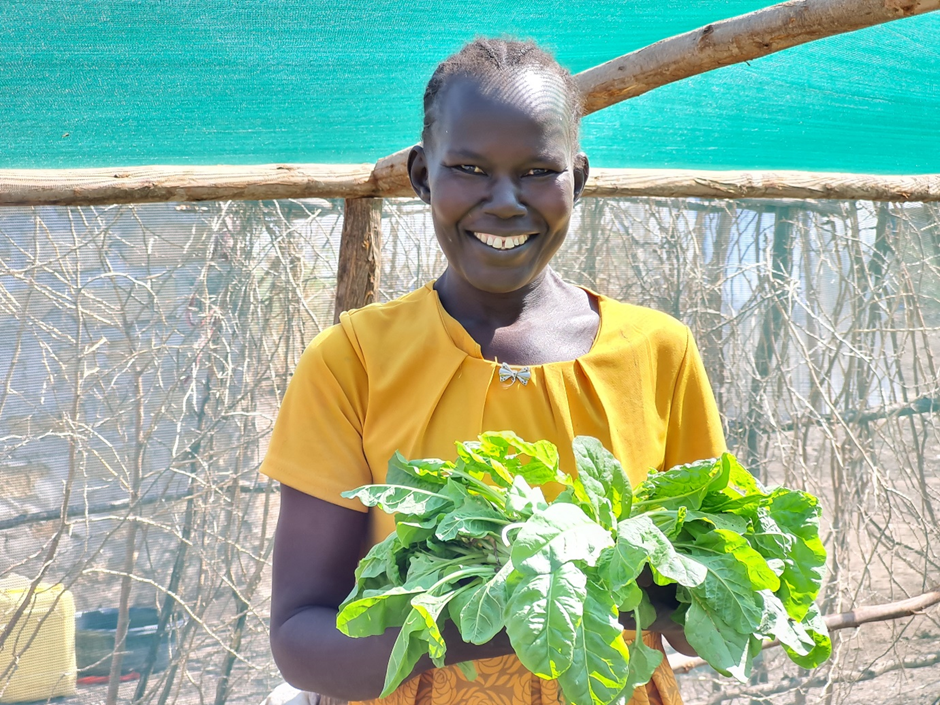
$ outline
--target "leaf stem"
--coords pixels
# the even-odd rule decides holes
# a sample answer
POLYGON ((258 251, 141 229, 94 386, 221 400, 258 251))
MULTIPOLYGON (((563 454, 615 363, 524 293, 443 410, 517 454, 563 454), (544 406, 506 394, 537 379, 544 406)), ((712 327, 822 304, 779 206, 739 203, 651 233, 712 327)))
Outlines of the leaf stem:
POLYGON ((499 508, 505 511, 505 499, 502 494, 494 491, 493 487, 478 479, 460 470, 455 469, 450 472, 452 477, 456 476, 464 479, 466 483, 471 485, 482 495, 483 495, 499 508))
POLYGON ((508 536, 509 531, 516 529, 520 529, 524 526, 525 522, 517 522, 506 525, 503 529, 501 533, 501 538, 503 543, 507 548, 511 545, 509 541, 508 536))
POLYGON ((481 576, 494 573, 492 567, 470 567, 447 575, 442 578, 436 583, 427 589, 426 592, 431 593, 438 588, 459 579, 470 576, 481 576))

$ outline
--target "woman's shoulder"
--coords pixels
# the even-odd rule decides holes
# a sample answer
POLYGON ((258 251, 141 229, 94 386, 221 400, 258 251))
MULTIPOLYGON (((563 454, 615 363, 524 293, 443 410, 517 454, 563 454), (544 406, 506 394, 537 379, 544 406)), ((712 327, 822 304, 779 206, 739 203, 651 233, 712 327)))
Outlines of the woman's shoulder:
POLYGON ((434 292, 429 284, 390 301, 370 304, 361 308, 343 312, 340 316, 339 326, 353 339, 386 339, 409 335, 411 331, 425 328, 439 318, 434 298, 434 292))
POLYGON ((688 326, 666 312, 645 306, 623 302, 607 297, 599 296, 603 313, 602 324, 607 341, 644 342, 656 348, 677 348, 683 353, 688 344, 690 333, 688 326))
POLYGON ((364 307, 343 312, 339 318, 339 323, 324 330, 315 337, 307 347, 304 356, 322 360, 329 365, 355 364, 368 372, 381 371, 394 362, 398 367, 414 357, 426 356, 428 350, 445 347, 448 340, 436 301, 436 295, 431 286, 427 285, 391 301, 371 304, 364 307))

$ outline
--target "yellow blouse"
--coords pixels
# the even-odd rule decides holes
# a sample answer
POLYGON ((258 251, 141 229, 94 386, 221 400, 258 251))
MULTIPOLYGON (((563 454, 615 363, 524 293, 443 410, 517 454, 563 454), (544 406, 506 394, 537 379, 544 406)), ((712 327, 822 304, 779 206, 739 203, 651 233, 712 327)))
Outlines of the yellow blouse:
MULTIPOLYGON (((597 295, 600 325, 590 351, 575 360, 529 366, 529 381, 500 381, 499 364, 482 358, 480 346, 443 308, 432 283, 394 301, 344 313, 339 324, 320 333, 304 352, 283 400, 261 471, 286 485, 335 504, 366 512, 359 502, 342 498, 339 493, 366 484, 384 482, 387 462, 397 449, 407 458, 432 457, 455 460, 455 441, 473 439, 485 430, 512 430, 526 440, 548 439, 558 446, 563 471, 575 472, 571 442, 576 435, 596 436, 621 462, 634 485, 645 479, 649 468, 665 469, 678 464, 718 455, 726 449, 718 413, 700 357, 688 328, 668 315, 597 295)), ((382 705, 484 705, 555 705, 561 703, 555 684, 527 673, 515 656, 477 662, 478 678, 470 683, 456 667, 432 669, 404 685, 382 705)), ((674 676, 664 659, 649 685, 636 691, 631 704, 681 704, 674 676)), ((370 518, 370 543, 378 543, 394 530, 394 518, 376 510, 370 518)), ((663 648, 658 634, 644 634, 644 640, 655 648, 663 648)))

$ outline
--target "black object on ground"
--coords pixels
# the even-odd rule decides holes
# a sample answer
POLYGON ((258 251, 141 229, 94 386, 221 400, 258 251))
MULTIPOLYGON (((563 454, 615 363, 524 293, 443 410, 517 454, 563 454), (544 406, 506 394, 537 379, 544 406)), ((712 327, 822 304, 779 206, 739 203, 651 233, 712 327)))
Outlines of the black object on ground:
MULTIPOLYGON (((76 613, 76 657, 79 676, 109 675, 112 655, 114 650, 118 613, 117 609, 110 608, 76 613)), ((159 614, 157 609, 148 607, 130 607, 129 612, 129 622, 122 663, 122 675, 141 670, 146 660, 152 642, 156 636, 156 631, 159 614)), ((153 672, 165 670, 169 662, 170 652, 176 645, 174 630, 168 629, 158 644, 156 659, 152 668, 153 672)))

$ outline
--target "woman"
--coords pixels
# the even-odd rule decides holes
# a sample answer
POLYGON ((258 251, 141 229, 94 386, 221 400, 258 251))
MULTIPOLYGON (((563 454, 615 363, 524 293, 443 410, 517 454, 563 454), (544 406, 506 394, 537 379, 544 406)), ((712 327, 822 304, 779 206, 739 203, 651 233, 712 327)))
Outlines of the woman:
MULTIPOLYGON (((393 531, 393 519, 340 497, 342 491, 383 480, 387 461, 397 449, 406 457, 455 457, 454 441, 472 439, 485 430, 511 429, 527 440, 547 439, 559 446, 564 470, 575 468, 570 444, 575 435, 595 436, 620 459, 634 483, 641 481, 650 467, 662 468, 720 454, 725 446, 714 400, 688 328, 664 314, 614 301, 563 281, 548 265, 567 235, 572 209, 588 177, 588 160, 578 149, 579 93, 569 73, 533 44, 478 39, 438 66, 426 90, 423 140, 409 156, 409 172, 416 194, 430 206, 435 232, 449 265, 438 280, 395 301, 343 314, 340 324, 325 331, 305 351, 283 402, 262 471, 282 482, 281 510, 275 539, 271 627, 272 651, 285 679, 298 688, 352 701, 372 700, 381 690, 396 630, 374 637, 350 640, 335 628, 336 608, 352 588, 354 568, 363 551, 393 531)), ((439 670, 422 660, 411 679, 386 701, 394 704, 445 705, 452 703, 559 703, 557 686, 525 672, 503 633, 481 647, 463 643, 452 628, 446 635, 449 664, 475 659, 479 678, 469 683, 454 665, 439 670)), ((661 615, 643 639, 662 650, 662 634, 679 650, 690 651, 679 627, 668 618, 675 606, 668 589, 651 587, 661 615)), ((664 659, 649 685, 634 692, 632 703, 680 703, 674 677, 664 659)))

